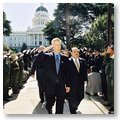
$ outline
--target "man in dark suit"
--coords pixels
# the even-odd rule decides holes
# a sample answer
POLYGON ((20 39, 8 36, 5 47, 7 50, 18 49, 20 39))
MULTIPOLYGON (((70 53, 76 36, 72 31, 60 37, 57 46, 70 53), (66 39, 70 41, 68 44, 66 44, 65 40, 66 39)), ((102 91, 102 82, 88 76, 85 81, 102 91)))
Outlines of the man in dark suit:
MULTIPOLYGON (((43 86, 43 82, 45 78, 45 71, 43 65, 44 64, 39 64, 41 59, 39 58, 41 58, 41 54, 39 54, 38 55, 34 61, 32 67, 30 74, 30 76, 33 75, 33 78, 36 70, 36 78, 38 82, 39 94, 39 96, 41 100, 40 102, 43 103, 44 101, 44 95, 43 86)), ((40 53, 45 47, 44 46, 40 46, 38 49, 38 52, 40 53)))
POLYGON ((100 70, 101 70, 103 61, 103 59, 98 50, 95 50, 95 54, 93 59, 92 60, 92 66, 94 66, 98 68, 100 70))
POLYGON ((107 90, 108 94, 107 92, 108 96, 108 105, 111 107, 108 113, 110 114, 114 114, 114 47, 115 46, 112 45, 108 46, 106 53, 106 66, 105 70, 106 74, 107 86, 107 90))
POLYGON ((69 99, 68 97, 69 102, 69 106, 71 114, 76 114, 76 112, 77 108, 81 101, 84 97, 84 82, 87 81, 87 68, 86 63, 84 59, 79 57, 79 49, 77 47, 73 47, 72 50, 71 55, 72 55, 70 59, 69 57, 69 72, 70 86, 69 99))
POLYGON ((52 114, 52 108, 56 100, 56 114, 63 114, 64 99, 65 97, 66 92, 68 93, 70 91, 68 75, 68 59, 67 57, 60 54, 61 50, 61 40, 58 38, 54 38, 52 41, 53 53, 44 53, 47 51, 52 48, 51 47, 51 46, 46 48, 39 54, 40 56, 39 64, 42 64, 45 71, 45 78, 43 82, 44 89, 46 101, 46 109, 47 109, 49 114, 52 114))

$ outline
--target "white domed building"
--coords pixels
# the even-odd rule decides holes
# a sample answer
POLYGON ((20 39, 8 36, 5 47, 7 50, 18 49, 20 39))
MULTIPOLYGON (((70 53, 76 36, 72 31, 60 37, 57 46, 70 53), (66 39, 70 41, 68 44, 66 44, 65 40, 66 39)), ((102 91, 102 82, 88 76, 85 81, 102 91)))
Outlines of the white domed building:
POLYGON ((47 46, 49 45, 49 41, 45 39, 44 32, 42 31, 46 26, 47 22, 49 22, 50 21, 48 11, 45 7, 41 6, 37 8, 35 12, 34 16, 32 20, 32 29, 31 27, 27 27, 29 28, 24 32, 17 31, 11 32, 13 33, 9 35, 11 36, 5 37, 4 36, 4 41, 9 47, 14 48, 15 48, 19 51, 20 51, 23 44, 24 42, 27 46, 27 50, 28 49, 36 47, 39 47, 41 45, 47 46))

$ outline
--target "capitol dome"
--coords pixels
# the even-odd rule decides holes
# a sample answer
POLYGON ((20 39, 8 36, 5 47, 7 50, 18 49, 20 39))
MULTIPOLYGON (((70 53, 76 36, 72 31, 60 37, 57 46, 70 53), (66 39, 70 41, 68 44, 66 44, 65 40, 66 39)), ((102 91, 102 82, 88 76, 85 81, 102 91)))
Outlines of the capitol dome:
POLYGON ((41 6, 37 8, 36 11, 36 12, 39 11, 44 11, 48 12, 48 11, 45 7, 41 6))
POLYGON ((42 5, 40 6, 36 9, 32 22, 33 22, 33 28, 40 27, 41 29, 45 28, 46 25, 49 20, 49 17, 48 10, 42 5))

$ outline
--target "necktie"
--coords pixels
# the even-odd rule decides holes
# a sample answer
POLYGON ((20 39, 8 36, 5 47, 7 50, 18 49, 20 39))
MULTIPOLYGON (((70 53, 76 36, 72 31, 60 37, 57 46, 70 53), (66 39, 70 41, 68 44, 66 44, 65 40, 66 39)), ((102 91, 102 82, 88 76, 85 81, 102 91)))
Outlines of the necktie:
POLYGON ((58 73, 60 64, 59 55, 56 55, 56 69, 58 75, 58 73))
POLYGON ((75 60, 75 64, 78 71, 79 73, 80 65, 77 60, 76 58, 75 60))

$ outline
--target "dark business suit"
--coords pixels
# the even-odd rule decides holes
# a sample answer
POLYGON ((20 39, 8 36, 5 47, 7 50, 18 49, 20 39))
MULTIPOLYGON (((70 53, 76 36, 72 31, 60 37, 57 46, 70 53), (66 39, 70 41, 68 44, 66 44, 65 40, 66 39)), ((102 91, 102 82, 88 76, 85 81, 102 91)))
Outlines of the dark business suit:
POLYGON ((77 108, 81 101, 84 97, 84 81, 87 81, 87 68, 85 60, 81 58, 79 58, 80 67, 79 72, 78 72, 74 62, 72 58, 69 58, 69 72, 70 86, 70 90, 68 99, 69 101, 69 105, 70 111, 72 114, 76 114, 76 112, 77 108))
POLYGON ((43 82, 45 78, 45 71, 42 63, 43 59, 41 55, 42 54, 38 54, 38 56, 36 56, 35 60, 34 60, 30 74, 30 75, 34 75, 34 74, 36 70, 36 78, 38 82, 39 92, 39 96, 41 100, 41 102, 44 102, 44 95, 43 86, 43 82))
POLYGON ((94 66, 98 68, 100 70, 101 70, 103 61, 102 55, 101 57, 99 53, 99 55, 94 57, 92 61, 92 66, 94 66))
POLYGON ((42 64, 44 68, 45 72, 45 76, 44 83, 43 83, 45 94, 47 104, 46 102, 46 109, 48 110, 49 114, 51 110, 53 105, 54 105, 55 99, 56 101, 56 114, 61 114, 63 113, 63 109, 65 94, 65 86, 69 86, 68 73, 68 68, 67 70, 68 64, 68 58, 62 55, 60 55, 60 65, 58 74, 57 75, 55 60, 55 55, 51 53, 45 53, 41 52, 40 55, 41 56, 39 64, 42 64))

